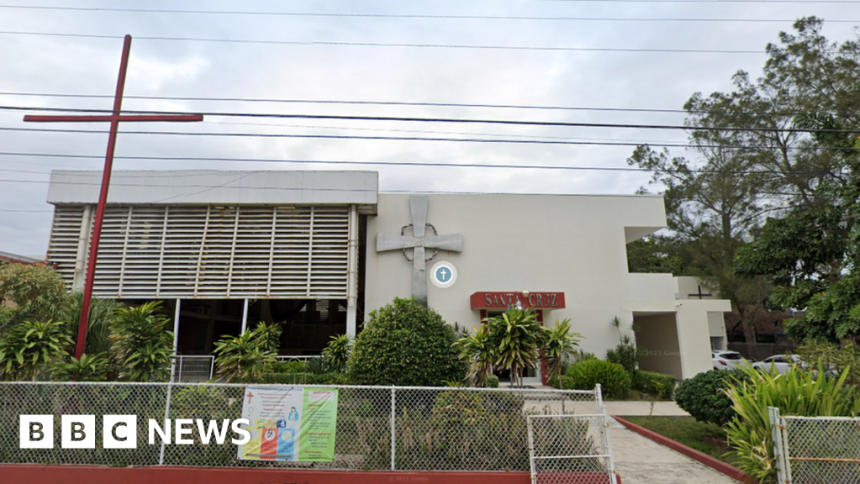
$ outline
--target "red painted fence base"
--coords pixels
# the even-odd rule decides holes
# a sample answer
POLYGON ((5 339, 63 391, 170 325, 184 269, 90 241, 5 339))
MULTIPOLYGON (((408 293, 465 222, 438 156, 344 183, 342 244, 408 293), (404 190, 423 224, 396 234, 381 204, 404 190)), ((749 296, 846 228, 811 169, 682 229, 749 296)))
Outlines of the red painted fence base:
MULTIPOLYGON (((178 467, 132 467, 118 468, 94 466, 64 465, 0 465, 1 482, 36 484, 233 484, 331 484, 335 483, 368 484, 412 483, 423 484, 530 484, 530 475, 526 472, 430 472, 326 471, 297 469, 178 467)), ((606 483, 606 475, 598 474, 580 474, 573 482, 581 484, 606 483)))

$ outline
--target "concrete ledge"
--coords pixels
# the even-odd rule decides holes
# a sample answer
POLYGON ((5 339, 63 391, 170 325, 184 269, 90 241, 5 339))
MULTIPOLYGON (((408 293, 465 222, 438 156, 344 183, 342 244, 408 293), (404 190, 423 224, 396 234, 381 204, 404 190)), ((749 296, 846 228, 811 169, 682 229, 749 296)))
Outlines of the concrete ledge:
MULTIPOLYGON (((70 465, 1 464, 0 471, 4 482, 25 482, 29 484, 150 484, 155 482, 162 484, 322 484, 349 482, 351 484, 388 484, 392 483, 445 484, 530 484, 529 472, 461 472, 377 471, 330 471, 276 468, 222 468, 200 467, 114 467, 70 465)), ((570 482, 581 484, 604 484, 607 480, 605 473, 583 473, 563 476, 570 482)), ((619 476, 617 484, 622 484, 619 476)))
POLYGON ((735 480, 749 484, 760 484, 759 482, 751 478, 745 474, 739 469, 711 456, 691 448, 650 430, 617 416, 611 416, 617 421, 628 429, 634 432, 680 453, 735 480))

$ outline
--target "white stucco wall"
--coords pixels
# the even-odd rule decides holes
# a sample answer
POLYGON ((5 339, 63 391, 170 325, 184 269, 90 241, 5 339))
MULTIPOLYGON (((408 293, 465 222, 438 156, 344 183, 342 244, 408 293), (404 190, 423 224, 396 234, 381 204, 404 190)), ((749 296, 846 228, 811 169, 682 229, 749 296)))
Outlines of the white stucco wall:
MULTIPOLYGON (((436 227, 440 235, 462 232, 465 249, 460 253, 442 251, 427 266, 428 271, 435 261, 448 260, 456 266, 459 276, 455 286, 441 290, 428 281, 428 303, 450 324, 457 322, 468 327, 480 325, 480 312, 470 308, 469 295, 481 291, 553 291, 566 293, 566 308, 544 312, 544 321, 551 325, 558 319, 571 318, 575 330, 585 336, 581 346, 603 358, 607 349, 618 345, 618 333, 609 322, 617 315, 629 328, 635 311, 675 312, 677 285, 670 274, 627 274, 626 245, 632 234, 644 235, 665 226, 664 203, 659 196, 491 195, 429 194, 428 222, 436 227)), ((378 216, 368 217, 365 286, 365 313, 390 302, 395 297, 411 297, 412 266, 399 251, 376 253, 376 233, 400 234, 401 228, 411 222, 409 194, 379 194, 378 216)), ((706 314, 698 316, 693 312, 679 316, 678 338, 683 356, 690 359, 683 372, 685 377, 704 368, 695 353, 709 354, 708 323, 706 314)))

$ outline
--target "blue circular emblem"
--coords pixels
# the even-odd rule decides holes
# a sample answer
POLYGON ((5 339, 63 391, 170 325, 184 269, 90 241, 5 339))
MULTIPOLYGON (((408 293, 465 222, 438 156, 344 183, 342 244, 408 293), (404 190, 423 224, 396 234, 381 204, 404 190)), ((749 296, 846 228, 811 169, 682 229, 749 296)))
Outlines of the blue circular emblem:
POLYGON ((449 282, 452 276, 452 271, 447 267, 444 266, 437 268, 435 274, 436 280, 443 284, 449 282))

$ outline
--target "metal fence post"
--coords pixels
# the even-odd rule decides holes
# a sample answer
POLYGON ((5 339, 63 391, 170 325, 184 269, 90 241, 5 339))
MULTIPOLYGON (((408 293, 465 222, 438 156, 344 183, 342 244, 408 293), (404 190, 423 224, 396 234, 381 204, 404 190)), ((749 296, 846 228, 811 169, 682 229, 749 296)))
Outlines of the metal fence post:
POLYGON ((768 407, 768 417, 772 428, 773 452, 775 460, 775 464, 777 473, 777 482, 781 484, 788 483, 786 476, 786 472, 787 464, 782 446, 782 432, 779 409, 774 407, 768 407))
POLYGON ((395 453, 396 451, 396 409, 395 405, 396 403, 395 388, 393 385, 391 388, 391 405, 390 422, 391 444, 391 461, 390 468, 392 471, 396 469, 395 453))
MULTIPOLYGON (((166 428, 169 417, 172 393, 173 382, 168 384, 168 388, 166 402, 165 415, 163 423, 166 428)), ((158 465, 163 465, 164 457, 165 443, 163 438, 162 440, 159 455, 159 460, 158 465)), ((169 439, 170 431, 166 429, 168 434, 169 439)))
POLYGON ((531 480, 532 484, 535 484, 537 479, 535 465, 535 452, 533 430, 532 420, 531 416, 526 415, 527 423, 527 429, 528 449, 529 453, 530 473, 531 480))
POLYGON ((595 384, 594 394, 597 405, 597 411, 598 413, 602 412, 604 407, 603 403, 602 394, 602 389, 601 384, 595 384))

